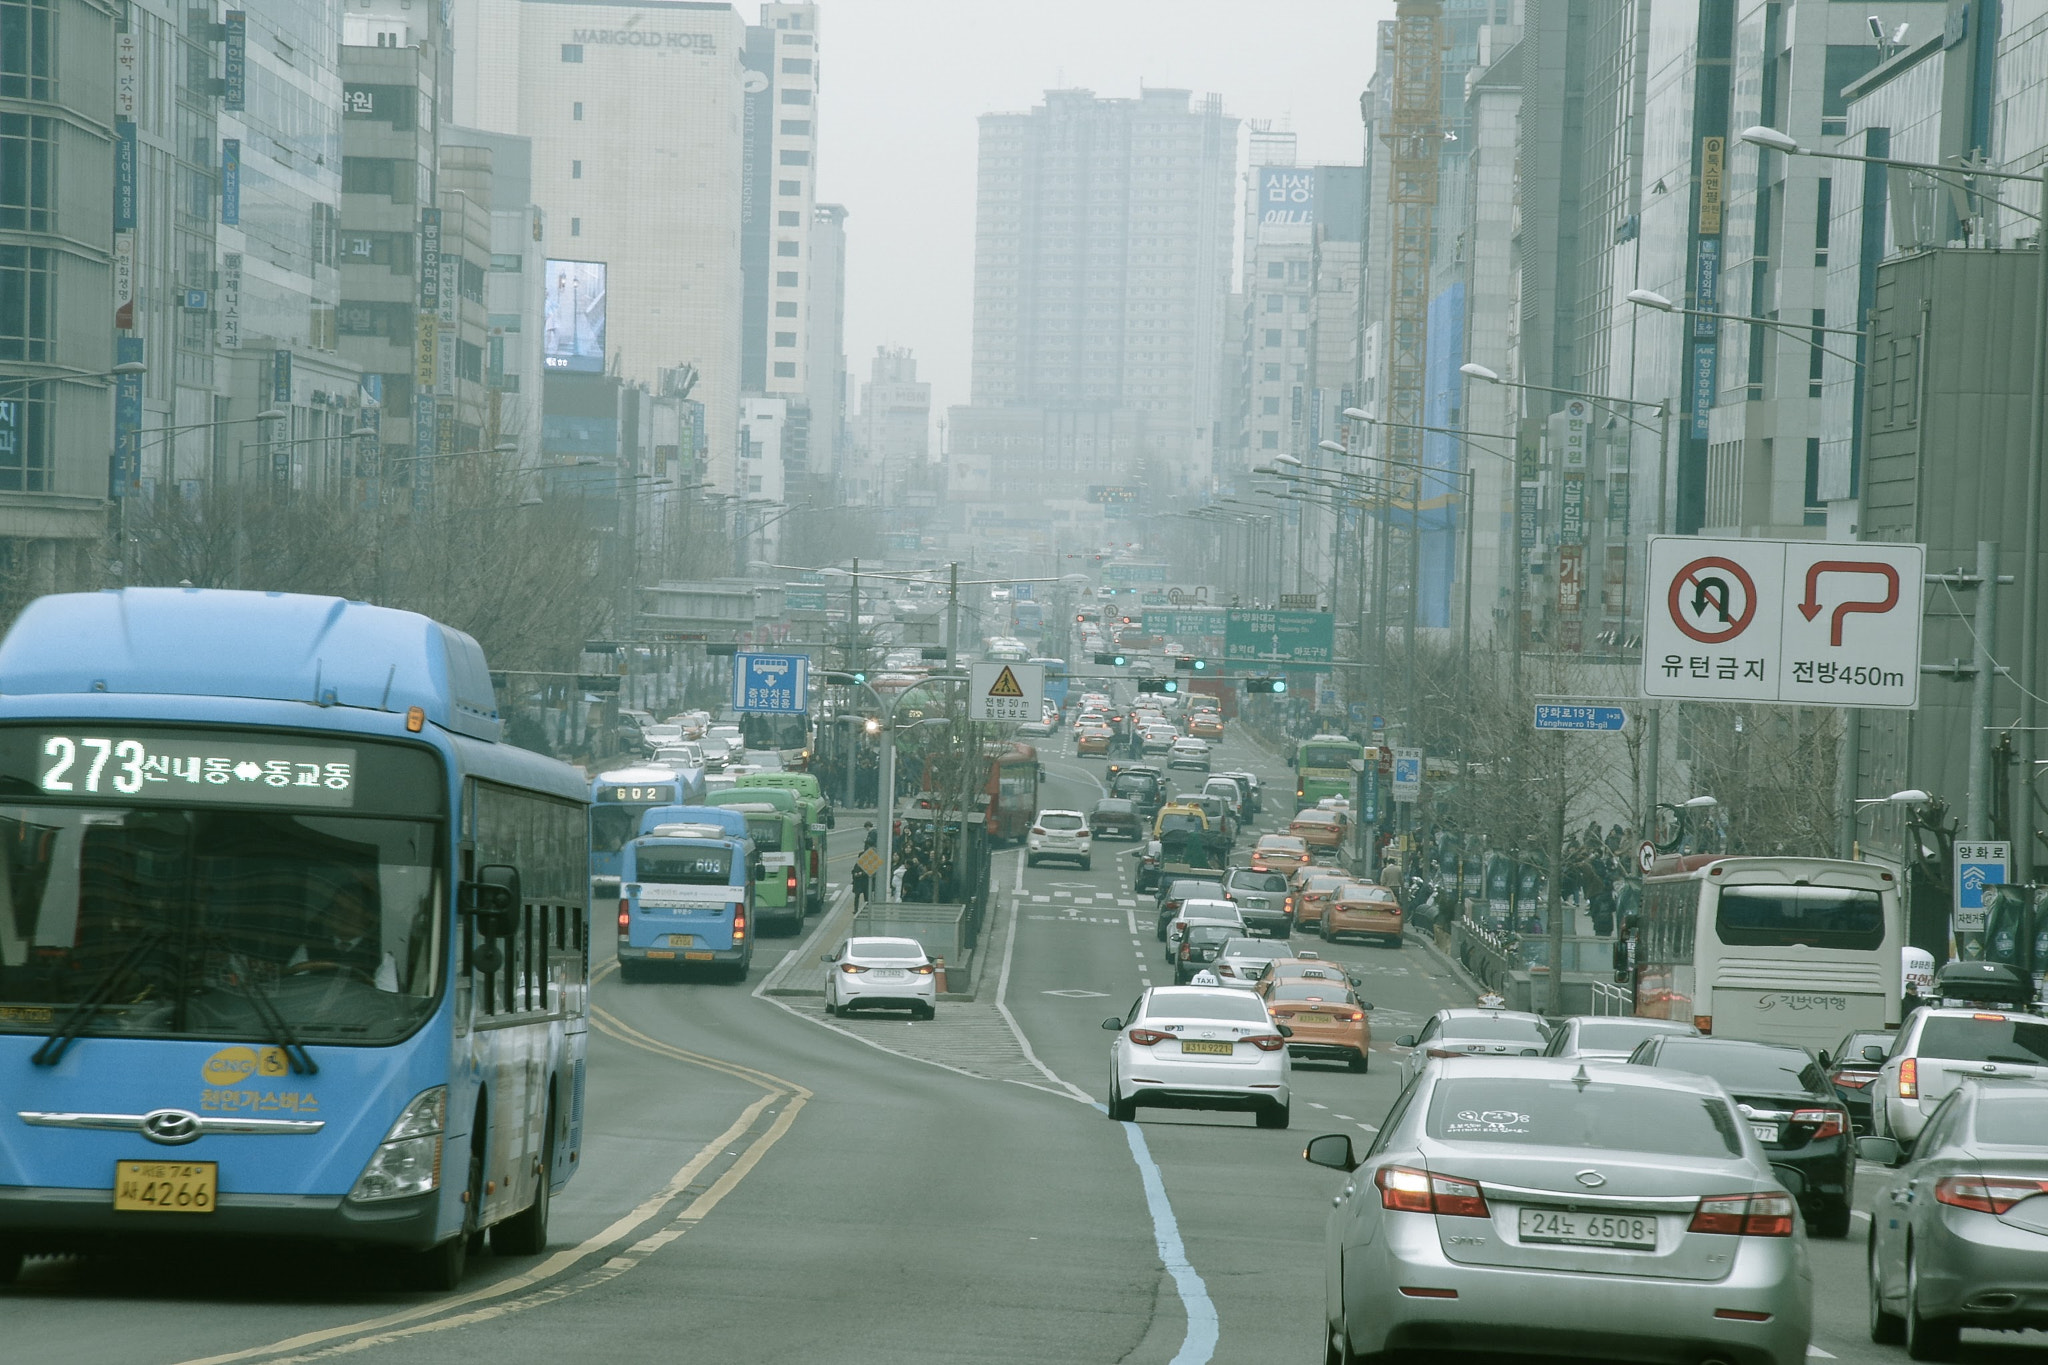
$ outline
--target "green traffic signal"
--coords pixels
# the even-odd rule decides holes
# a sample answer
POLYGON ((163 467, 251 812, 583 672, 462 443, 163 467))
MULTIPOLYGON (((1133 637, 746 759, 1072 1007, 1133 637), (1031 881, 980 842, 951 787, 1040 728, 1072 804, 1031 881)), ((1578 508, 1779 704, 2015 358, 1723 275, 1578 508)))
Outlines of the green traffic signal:
POLYGON ((1207 660, 1198 658, 1193 660, 1191 666, 1193 670, 1199 672, 1206 671, 1207 667, 1207 660))
POLYGON ((1264 693, 1271 694, 1284 694, 1288 688, 1284 678, 1268 677, 1247 679, 1246 685, 1247 691, 1256 694, 1264 693))

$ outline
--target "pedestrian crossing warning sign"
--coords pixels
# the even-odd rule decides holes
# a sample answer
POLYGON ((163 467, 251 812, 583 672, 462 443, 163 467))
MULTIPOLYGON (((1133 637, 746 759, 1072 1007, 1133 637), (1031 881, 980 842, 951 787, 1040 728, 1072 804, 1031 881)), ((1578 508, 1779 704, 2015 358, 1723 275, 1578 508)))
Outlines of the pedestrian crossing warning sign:
POLYGON ((873 849, 866 849, 855 861, 854 866, 860 871, 871 876, 881 868, 881 859, 879 853, 873 849))
POLYGON ((970 674, 970 720, 1020 723, 1042 719, 1043 713, 1044 665, 989 662, 972 664, 970 674))

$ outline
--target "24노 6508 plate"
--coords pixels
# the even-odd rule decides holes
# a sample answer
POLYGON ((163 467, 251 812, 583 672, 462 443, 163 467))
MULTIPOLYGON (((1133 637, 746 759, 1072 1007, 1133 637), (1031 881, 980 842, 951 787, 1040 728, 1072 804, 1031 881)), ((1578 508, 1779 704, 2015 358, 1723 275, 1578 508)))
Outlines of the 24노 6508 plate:
POLYGON ((217 1162, 118 1161, 116 1165, 113 1208, 117 1211, 180 1213, 212 1213, 217 1201, 217 1162))
POLYGON ((1519 1212, 1518 1234, 1521 1241, 1642 1249, 1653 1249, 1656 1245, 1657 1219, 1648 1214, 1607 1214, 1524 1207, 1519 1212))

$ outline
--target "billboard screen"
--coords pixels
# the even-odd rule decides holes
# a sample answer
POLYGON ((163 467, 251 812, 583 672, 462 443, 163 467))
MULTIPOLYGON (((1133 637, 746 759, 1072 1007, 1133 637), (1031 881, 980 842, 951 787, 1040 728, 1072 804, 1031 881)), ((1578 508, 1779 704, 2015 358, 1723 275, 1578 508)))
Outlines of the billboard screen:
POLYGON ((606 324, 606 263, 549 259, 545 266, 544 331, 544 363, 547 369, 601 373, 605 370, 606 324))
POLYGON ((1316 177, 1313 169, 1280 167, 1270 167, 1259 170, 1259 222, 1261 226, 1310 226, 1314 220, 1316 177))

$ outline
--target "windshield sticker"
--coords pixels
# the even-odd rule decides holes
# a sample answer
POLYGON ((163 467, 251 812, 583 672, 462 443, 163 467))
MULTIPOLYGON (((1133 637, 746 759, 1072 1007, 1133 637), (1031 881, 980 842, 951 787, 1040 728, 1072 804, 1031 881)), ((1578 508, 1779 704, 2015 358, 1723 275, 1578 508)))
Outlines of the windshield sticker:
POLYGON ((1472 1133, 1514 1135, 1528 1133, 1531 1115, 1510 1110, 1460 1110, 1446 1127, 1447 1134, 1472 1133))

